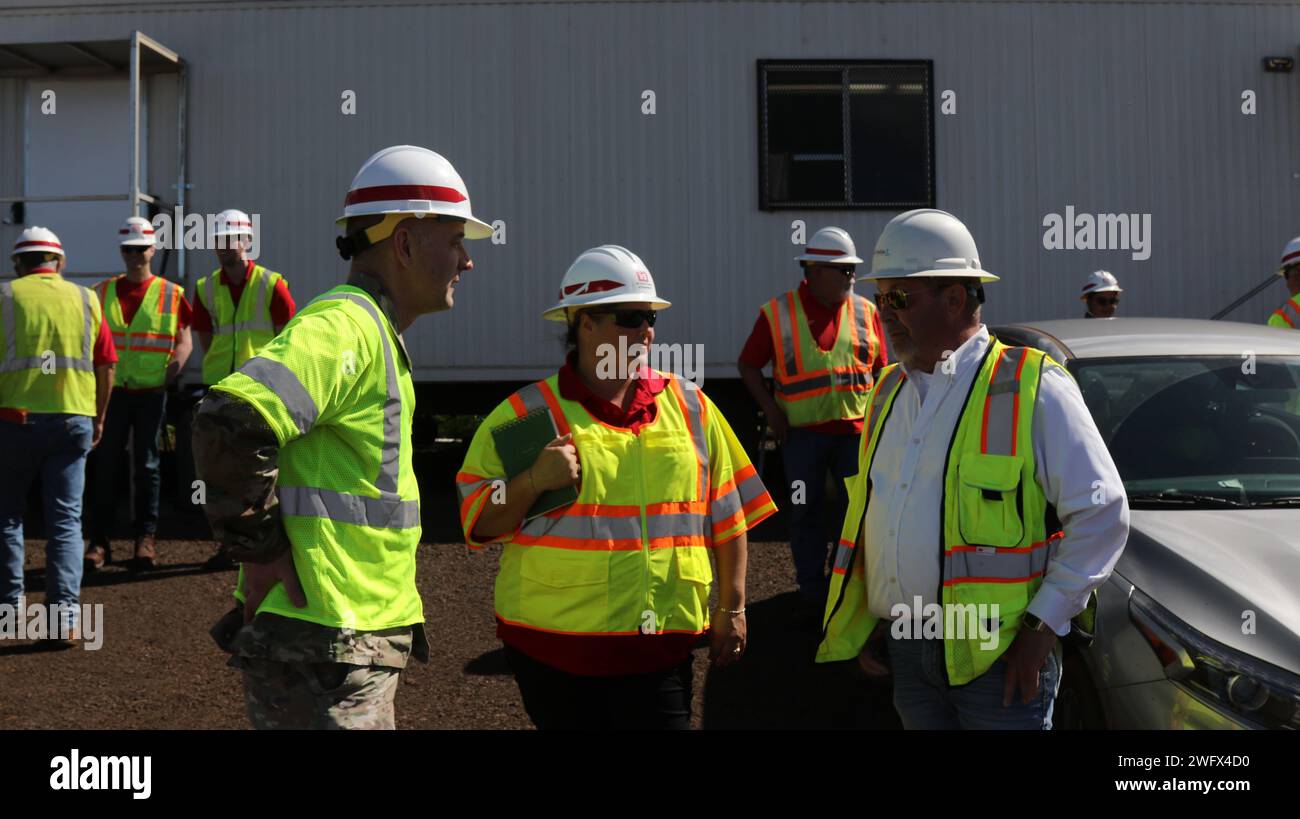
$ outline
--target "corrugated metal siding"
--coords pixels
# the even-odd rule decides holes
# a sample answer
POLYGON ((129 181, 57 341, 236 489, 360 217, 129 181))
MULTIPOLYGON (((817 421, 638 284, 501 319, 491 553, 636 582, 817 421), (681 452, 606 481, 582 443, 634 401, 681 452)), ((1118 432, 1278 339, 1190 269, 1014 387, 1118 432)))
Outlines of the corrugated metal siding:
MULTIPOLYGON (((506 221, 508 244, 472 243, 477 269, 458 288, 456 311, 417 322, 406 336, 424 379, 515 378, 551 367, 559 360, 559 327, 539 321, 566 266, 581 249, 603 242, 623 243, 644 257, 673 306, 659 323, 659 341, 703 344, 712 377, 726 377, 763 300, 797 282, 790 221, 843 225, 867 255, 891 212, 763 212, 758 211, 755 61, 760 58, 905 58, 934 60, 937 205, 960 215, 974 231, 985 266, 1005 279, 990 287, 985 319, 992 322, 1078 315, 1077 287, 1086 272, 1102 266, 1121 276, 1127 315, 1206 316, 1265 276, 1285 240, 1300 231, 1297 75, 1263 74, 1260 57, 1296 52, 1300 11, 1288 5, 986 3, 738 3, 486 4, 298 9, 273 6, 5 17, 6 41, 125 37, 136 27, 181 53, 191 66, 191 208, 205 213, 234 205, 262 215, 262 261, 286 274, 300 303, 342 279, 346 267, 333 252, 333 225, 346 185, 365 156, 389 143, 414 142, 445 153, 463 173, 481 217, 506 221), (1151 260, 1133 262, 1126 251, 1045 251, 1042 218, 1069 205, 1079 212, 1151 213, 1153 231, 1151 260), (339 113, 344 88, 358 92, 358 116, 339 113), (943 89, 957 92, 957 115, 937 113, 943 89), (1242 116, 1240 93, 1255 90, 1259 114, 1242 116), (657 115, 639 113, 644 89, 656 91, 657 115)), ((1238 310, 1232 318, 1260 322, 1284 295, 1280 284, 1238 310)), ((210 254, 192 253, 189 267, 196 276, 215 266, 210 254)), ((158 121, 149 130, 156 145, 172 133, 158 121)), ((171 178, 172 166, 155 157, 151 172, 171 178)))

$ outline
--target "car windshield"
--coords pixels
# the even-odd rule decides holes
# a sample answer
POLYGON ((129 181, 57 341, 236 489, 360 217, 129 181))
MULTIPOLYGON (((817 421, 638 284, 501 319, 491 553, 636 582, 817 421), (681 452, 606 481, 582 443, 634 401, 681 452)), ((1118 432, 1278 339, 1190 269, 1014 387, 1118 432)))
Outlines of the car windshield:
POLYGON ((1145 507, 1276 506, 1300 505, 1300 357, 1267 357, 1244 353, 1236 356, 1115 358, 1072 361, 1071 366, 1085 400, 1119 470, 1133 506, 1145 507))

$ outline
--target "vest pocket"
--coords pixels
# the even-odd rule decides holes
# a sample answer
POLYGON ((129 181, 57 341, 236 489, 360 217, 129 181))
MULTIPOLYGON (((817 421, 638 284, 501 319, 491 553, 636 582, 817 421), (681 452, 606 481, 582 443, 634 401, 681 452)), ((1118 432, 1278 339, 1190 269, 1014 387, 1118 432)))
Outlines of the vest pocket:
POLYGON ((679 547, 673 549, 677 574, 679 578, 685 581, 706 585, 711 583, 713 577, 707 549, 695 547, 679 547))
POLYGON ((967 453, 958 461, 958 521, 960 534, 966 545, 980 546, 1011 547, 1017 546, 1023 538, 1024 529, 1019 507, 1023 458, 1019 456, 967 453))

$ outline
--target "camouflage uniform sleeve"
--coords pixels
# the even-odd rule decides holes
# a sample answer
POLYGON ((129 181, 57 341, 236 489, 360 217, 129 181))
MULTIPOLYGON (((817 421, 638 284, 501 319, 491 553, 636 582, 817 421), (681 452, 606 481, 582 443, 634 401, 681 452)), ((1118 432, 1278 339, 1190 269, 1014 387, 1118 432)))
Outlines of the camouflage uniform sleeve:
POLYGON ((203 482, 205 497, 204 508, 216 537, 229 551, 232 559, 242 562, 266 563, 290 549, 290 541, 283 527, 275 488, 278 475, 279 440, 260 413, 251 405, 230 393, 213 390, 195 408, 192 442, 197 477, 203 482))

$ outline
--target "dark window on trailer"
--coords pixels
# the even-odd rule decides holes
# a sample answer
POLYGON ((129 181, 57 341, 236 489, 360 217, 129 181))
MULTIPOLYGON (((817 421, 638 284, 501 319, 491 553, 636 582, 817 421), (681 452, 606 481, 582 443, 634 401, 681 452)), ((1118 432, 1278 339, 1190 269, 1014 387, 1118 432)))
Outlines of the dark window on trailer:
POLYGON ((787 61, 759 60, 758 69, 760 206, 763 210, 822 208, 847 209, 900 209, 935 206, 932 61, 787 61))

